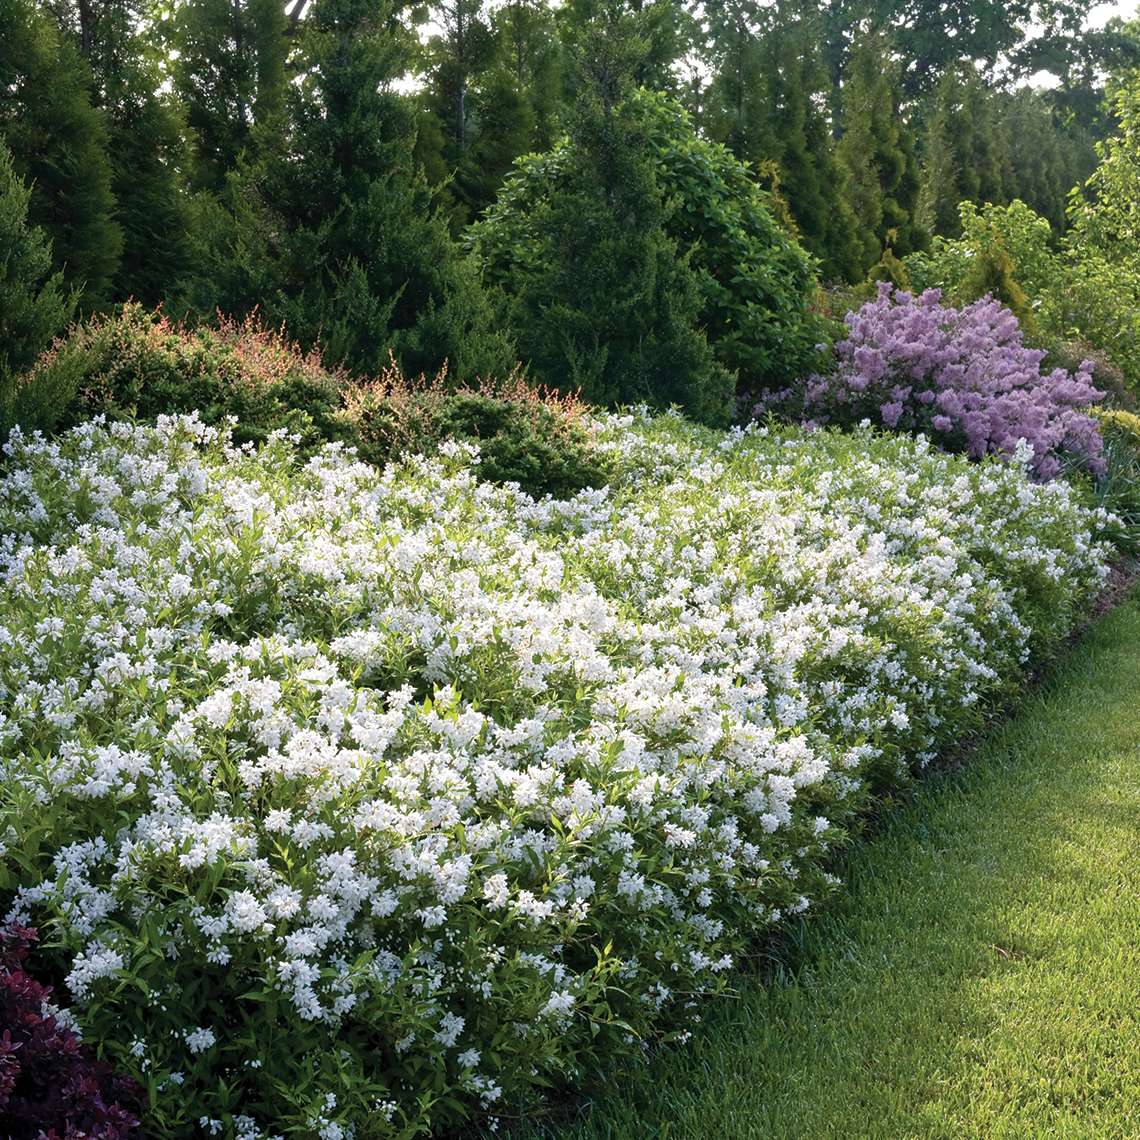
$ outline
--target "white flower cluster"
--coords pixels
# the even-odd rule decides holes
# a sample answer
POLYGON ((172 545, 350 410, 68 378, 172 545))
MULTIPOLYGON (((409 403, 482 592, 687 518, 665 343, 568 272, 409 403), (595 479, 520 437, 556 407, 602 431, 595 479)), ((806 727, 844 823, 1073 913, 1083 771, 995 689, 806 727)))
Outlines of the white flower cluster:
POLYGON ((597 428, 619 471, 613 486, 555 502, 478 482, 466 449, 376 472, 334 446, 301 465, 285 439, 240 451, 192 418, 161 420, 156 428, 91 423, 56 442, 13 437, 0 487, 0 767, 4 881, 17 886, 9 918, 48 922, 71 952, 67 982, 87 1038, 161 1089, 164 1136, 203 1119, 234 1136, 345 1137, 444 1125, 457 1102, 492 1110, 663 1024, 683 1028, 698 993, 717 989, 746 941, 834 889, 825 854, 874 787, 904 778, 973 726, 1034 651, 1065 633, 1105 573, 1097 519, 1063 483, 1031 485, 1019 470, 949 458, 911 440, 750 430, 715 436, 670 417, 606 417, 597 428))

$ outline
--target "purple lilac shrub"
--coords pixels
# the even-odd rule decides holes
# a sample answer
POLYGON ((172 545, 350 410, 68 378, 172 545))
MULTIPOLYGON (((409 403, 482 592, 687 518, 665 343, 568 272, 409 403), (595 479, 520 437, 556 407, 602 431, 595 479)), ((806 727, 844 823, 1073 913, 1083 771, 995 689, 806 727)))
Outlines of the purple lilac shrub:
POLYGON ((137 1103, 141 1091, 134 1082, 114 1074, 108 1065, 92 1058, 63 1016, 49 1002, 51 991, 29 975, 23 967, 36 932, 16 925, 0 931, 0 1136, 5 1140, 130 1140, 138 1136, 139 1119, 124 1105, 137 1103))
POLYGON ((845 316, 849 336, 835 345, 837 367, 828 375, 811 375, 799 394, 782 393, 757 406, 756 414, 793 407, 809 425, 833 424, 848 425, 867 419, 893 429, 926 434, 941 447, 977 458, 990 454, 1014 456, 1022 439, 1034 449, 1029 468, 1039 480, 1051 479, 1061 472, 1063 457, 1076 461, 1097 475, 1103 471, 1102 443, 1096 422, 1085 410, 1103 396, 1092 384, 1092 364, 1084 361, 1074 374, 1061 369, 1042 373, 1043 352, 1025 346, 1015 314, 988 296, 961 309, 944 305, 936 288, 915 296, 883 282, 876 299, 845 316))

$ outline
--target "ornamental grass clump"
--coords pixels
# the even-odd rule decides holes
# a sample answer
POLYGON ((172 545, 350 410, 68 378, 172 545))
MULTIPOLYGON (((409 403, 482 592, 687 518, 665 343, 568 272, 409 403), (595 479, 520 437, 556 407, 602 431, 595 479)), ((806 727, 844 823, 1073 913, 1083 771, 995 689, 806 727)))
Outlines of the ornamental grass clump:
POLYGON ((192 417, 160 417, 156 425, 89 423, 54 441, 14 435, 0 477, 0 909, 9 920, 51 932, 39 952, 93 1049, 145 1087, 147 1139, 398 1140, 442 1134, 479 1114, 515 1115, 650 1038, 688 1034, 700 999, 729 985, 734 964, 785 918, 817 906, 836 886, 830 855, 876 792, 898 788, 1011 694, 1029 662, 1067 634, 1106 575, 1103 520, 1065 480, 1034 485, 1017 466, 945 455, 922 440, 871 433, 698 429, 678 417, 602 416, 591 426, 614 481, 558 500, 479 480, 476 447, 457 441, 377 470, 334 442, 305 459, 282 432, 253 449, 192 417))
POLYGON ((917 296, 882 283, 877 298, 846 317, 848 335, 835 346, 835 368, 829 373, 809 376, 800 392, 788 392, 757 406, 758 415, 771 410, 794 411, 810 424, 852 425, 865 419, 895 430, 927 434, 940 447, 978 459, 990 454, 1008 458, 1025 457, 1036 479, 1052 479, 1074 461, 1096 475, 1103 471, 1102 440, 1088 408, 1104 395, 1093 386, 1092 365, 1086 361, 1073 373, 1060 369, 1041 371, 1045 352, 1025 346, 1015 315, 989 296, 960 309, 942 303, 940 291, 932 288, 917 296))

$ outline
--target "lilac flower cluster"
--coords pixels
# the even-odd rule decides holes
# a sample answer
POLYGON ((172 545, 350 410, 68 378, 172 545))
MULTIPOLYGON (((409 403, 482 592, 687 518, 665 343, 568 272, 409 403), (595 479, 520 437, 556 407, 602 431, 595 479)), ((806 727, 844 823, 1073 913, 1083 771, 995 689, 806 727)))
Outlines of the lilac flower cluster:
POLYGON ((1036 478, 1047 481, 1060 473, 1063 457, 1075 460, 1096 474, 1103 470, 1102 443, 1095 420, 1085 410, 1104 395, 1093 387, 1090 362, 1083 363, 1077 372, 1042 372, 1043 352, 1024 346, 1017 318, 998 302, 987 297, 960 309, 943 304, 936 288, 915 296, 882 283, 877 298, 846 317, 849 335, 836 345, 837 367, 829 375, 812 375, 796 395, 785 392, 756 407, 757 414, 794 404, 810 426, 827 423, 848 425, 867 419, 893 429, 927 434, 941 447, 977 458, 987 455, 1024 456, 1031 447, 1030 468, 1036 478))

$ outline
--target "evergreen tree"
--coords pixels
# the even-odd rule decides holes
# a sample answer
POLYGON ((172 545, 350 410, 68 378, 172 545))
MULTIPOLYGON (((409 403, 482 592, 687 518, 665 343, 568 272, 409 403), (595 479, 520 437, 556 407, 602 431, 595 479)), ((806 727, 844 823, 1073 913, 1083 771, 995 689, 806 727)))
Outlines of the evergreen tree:
POLYGON ((1059 230, 1064 228, 1069 191, 1090 174, 1087 138, 1072 135, 1057 119, 1051 105, 1040 93, 1028 87, 999 96, 999 105, 1002 146, 1009 164, 1007 197, 1021 199, 1059 230))
POLYGON ((857 236, 846 168, 838 161, 825 108, 828 78, 819 49, 818 26, 800 11, 778 8, 773 12, 757 4, 738 1, 716 21, 713 45, 718 61, 706 118, 711 135, 725 142, 734 153, 760 170, 768 161, 778 164, 780 192, 787 202, 803 244, 819 258, 825 278, 858 279, 869 262, 857 236))
POLYGON ((33 189, 28 209, 30 223, 43 228, 50 240, 54 266, 62 271, 66 285, 82 293, 82 306, 93 309, 109 299, 124 240, 114 217, 115 205, 105 119, 91 102, 92 75, 79 51, 52 21, 25 0, 0 0, 0 134, 10 149, 15 170, 33 189))
POLYGON ((113 293, 119 299, 134 298, 150 306, 165 303, 171 308, 180 307, 197 267, 192 236, 193 214, 190 200, 182 182, 179 164, 187 152, 175 111, 162 100, 144 96, 126 100, 115 109, 110 134, 114 192, 118 202, 117 219, 123 233, 122 256, 115 275, 113 293))
POLYGON ((497 42, 499 67, 511 76, 516 97, 525 97, 533 124, 530 150, 546 150, 552 145, 558 133, 562 109, 561 95, 565 66, 554 13, 548 0, 504 0, 491 16, 497 42))
POLYGON ((842 135, 837 150, 849 174, 852 206, 858 222, 862 261, 867 267, 877 261, 888 246, 899 257, 921 246, 922 239, 915 220, 919 182, 911 130, 900 112, 901 94, 886 38, 868 32, 856 46, 849 59, 842 94, 842 135))
POLYGON ((533 106, 525 94, 519 90, 512 75, 502 67, 496 67, 481 80, 477 97, 477 116, 471 138, 453 177, 454 191, 463 205, 463 222, 478 217, 493 200, 515 159, 521 154, 534 149, 537 132, 533 106))
MULTIPOLYGON (((440 198, 457 231, 486 203, 479 155, 471 152, 478 129, 479 112, 475 89, 484 75, 494 65, 495 45, 486 0, 441 0, 427 10, 439 32, 431 37, 425 48, 426 84, 422 95, 416 153, 419 161, 432 173, 434 184, 446 183, 440 198)), ((499 92, 508 95, 508 105, 494 108, 494 125, 506 125, 508 132, 525 128, 518 117, 522 111, 521 102, 510 97, 510 92, 499 92)))
POLYGON ((291 87, 287 102, 289 132, 275 151, 244 167, 227 189, 231 224, 222 253, 237 267, 237 282, 231 269, 228 300, 232 307, 247 308, 260 303, 269 319, 285 321, 291 333, 307 344, 321 343, 328 358, 359 372, 379 371, 394 350, 409 371, 436 370, 448 360, 453 374, 463 377, 505 369, 512 359, 508 341, 492 331, 492 312, 473 271, 450 238, 445 219, 432 209, 430 188, 414 162, 415 129, 414 100, 393 90, 393 81, 404 74, 412 47, 396 0, 316 0, 301 32, 301 80, 291 87))
POLYGON ((960 198, 978 203, 1002 203, 1008 201, 1007 185, 1011 175, 1008 155, 1003 145, 996 94, 982 79, 976 70, 972 68, 966 71, 962 89, 962 110, 956 121, 959 130, 959 151, 963 158, 961 166, 962 181, 960 198))
MULTIPOLYGON (((747 397, 787 385, 789 377, 803 376, 817 367, 823 327, 815 310, 819 290, 812 257, 789 235, 790 220, 777 219, 774 198, 758 184, 756 173, 724 147, 701 136, 680 101, 663 93, 638 88, 624 101, 622 115, 631 115, 640 152, 651 161, 657 193, 665 206, 663 231, 698 275, 703 296, 698 321, 721 365, 738 377, 738 394, 747 397)), ((573 138, 563 138, 549 151, 520 158, 495 204, 470 231, 471 244, 485 279, 520 301, 524 314, 537 307, 524 302, 538 284, 550 279, 556 263, 566 255, 550 240, 549 218, 576 188, 580 163, 573 138)))
POLYGON ((28 225, 28 209, 31 192, 16 174, 8 148, 0 140, 0 425, 6 426, 9 419, 13 385, 16 378, 27 369, 67 322, 74 308, 73 298, 64 290, 61 274, 52 271, 50 244, 43 231, 28 225))
POLYGON ((289 21, 282 0, 188 0, 176 9, 172 45, 177 52, 171 66, 174 88, 195 139, 195 159, 192 169, 192 185, 198 189, 221 190, 228 172, 234 170, 239 156, 252 142, 254 125, 272 126, 282 112, 285 100, 289 21))
POLYGON ((952 78, 948 75, 944 80, 931 114, 925 125, 922 155, 922 173, 918 209, 918 219, 921 226, 932 235, 951 236, 956 235, 958 224, 958 166, 960 159, 954 149, 950 118, 954 111, 950 101, 948 88, 952 78))
POLYGON ((467 149, 470 120, 469 94, 473 76, 487 66, 493 55, 493 43, 486 0, 438 0, 430 10, 436 24, 441 30, 429 43, 430 75, 438 113, 446 125, 446 135, 457 160, 467 149))
POLYGON ((594 14, 576 58, 578 97, 570 124, 567 164, 557 192, 536 223, 535 271, 521 285, 511 317, 522 352, 538 379, 563 390, 581 389, 587 398, 600 403, 647 402, 657 406, 680 405, 699 421, 724 424, 732 413, 733 377, 718 365, 697 320, 702 300, 701 281, 664 230, 670 212, 658 185, 646 131, 632 105, 633 79, 646 44, 644 23, 615 4, 594 14))
POLYGON ((771 155, 777 148, 778 139, 768 112, 771 99, 770 76, 766 70, 761 41, 768 25, 756 0, 727 0, 724 4, 708 9, 707 52, 713 71, 712 83, 705 97, 704 122, 710 133, 745 161, 772 160, 771 155))
POLYGON ((957 204, 962 201, 999 204, 1008 200, 1005 188, 1010 176, 1007 156, 1003 150, 995 98, 972 67, 953 68, 943 76, 935 93, 933 109, 927 124, 919 212, 920 222, 929 232, 955 237, 961 231, 957 204))
MULTIPOLYGON (((561 40, 579 57, 596 43, 597 29, 614 15, 627 16, 636 23, 636 35, 639 46, 631 77, 636 85, 674 93, 678 86, 677 64, 696 42, 697 25, 689 10, 690 6, 680 0, 565 0, 558 12, 561 40)), ((588 82, 580 68, 567 71, 571 103, 578 82, 588 82)))
MULTIPOLYGON (((552 12, 546 0, 511 0, 490 12, 488 23, 473 36, 478 47, 466 49, 475 62, 467 83, 465 129, 460 145, 454 90, 449 96, 439 83, 447 74, 442 62, 449 58, 437 48, 435 58, 441 62, 426 95, 429 114, 421 117, 417 152, 435 172, 434 182, 450 179, 443 195, 456 229, 479 216, 493 200, 515 158, 524 153, 546 149, 553 143, 558 124, 563 66, 552 12)), ((458 62, 448 66, 454 73, 458 62)))
POLYGON ((137 0, 105 0, 101 5, 60 3, 54 9, 64 34, 72 36, 91 69, 94 102, 105 116, 112 169, 112 189, 116 202, 116 219, 123 233, 123 248, 112 291, 117 298, 133 297, 147 303, 178 302, 192 268, 191 210, 182 177, 189 155, 185 129, 176 109, 161 91, 162 78, 150 40, 153 36, 146 8, 137 0))

